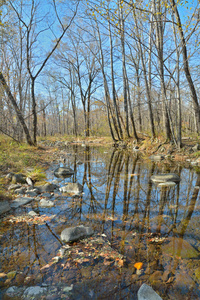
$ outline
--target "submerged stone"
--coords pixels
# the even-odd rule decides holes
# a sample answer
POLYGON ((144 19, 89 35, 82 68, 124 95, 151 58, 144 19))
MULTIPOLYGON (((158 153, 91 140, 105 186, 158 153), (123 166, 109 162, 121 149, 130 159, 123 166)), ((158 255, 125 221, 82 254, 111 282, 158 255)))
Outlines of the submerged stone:
POLYGON ((65 241, 66 242, 71 242, 79 240, 87 237, 92 235, 94 233, 92 228, 90 227, 86 227, 82 225, 79 225, 81 226, 67 228, 62 231, 61 236, 61 240, 65 241))
POLYGON ((180 257, 184 259, 196 258, 199 257, 199 253, 198 251, 194 249, 194 247, 184 240, 181 238, 173 237, 168 239, 171 241, 169 243, 162 246, 162 252, 168 254, 172 256, 176 256, 180 257))
POLYGON ((59 178, 60 177, 64 177, 71 176, 75 173, 74 172, 70 167, 61 167, 57 168, 54 172, 54 175, 59 178))
POLYGON ((138 292, 138 300, 162 300, 162 298, 148 285, 144 283, 140 288, 138 292))
POLYGON ((166 174, 159 174, 151 176, 151 180, 156 183, 174 182, 178 182, 180 181, 180 177, 177 174, 173 173, 168 173, 166 174))
POLYGON ((81 193, 83 190, 83 186, 81 184, 77 183, 72 183, 70 182, 68 183, 64 186, 59 189, 62 192, 72 193, 77 194, 81 193))

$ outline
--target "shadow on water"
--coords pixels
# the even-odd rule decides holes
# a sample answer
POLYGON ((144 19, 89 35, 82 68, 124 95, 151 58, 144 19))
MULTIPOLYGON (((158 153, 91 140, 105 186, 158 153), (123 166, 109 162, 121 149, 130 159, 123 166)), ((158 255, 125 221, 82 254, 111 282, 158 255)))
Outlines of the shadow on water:
MULTIPOLYGON (((177 164, 145 161, 137 154, 116 150, 107 152, 104 148, 84 147, 76 146, 67 149, 64 153, 66 166, 71 167, 74 171, 74 175, 66 178, 56 178, 53 171, 59 166, 64 166, 59 162, 54 162, 47 173, 48 181, 55 182, 61 186, 68 182, 78 182, 83 185, 83 194, 78 195, 62 194, 56 191, 51 199, 55 202, 55 206, 50 208, 42 208, 37 201, 16 210, 2 220, 0 227, 1 239, 0 272, 11 275, 1 285, 2 287, 46 284, 52 286, 73 284, 73 291, 70 295, 70 299, 137 299, 136 294, 138 289, 144 282, 150 285, 165 299, 186 299, 199 299, 200 265, 199 261, 200 241, 200 215, 199 197, 200 175, 177 164), (97 236, 103 236, 113 253, 123 255, 123 263, 119 266, 116 262, 105 260, 105 252, 91 261, 87 258, 81 262, 76 260, 72 263, 73 249, 68 258, 68 269, 64 267, 67 263, 62 259, 57 263, 51 264, 52 258, 56 256, 63 243, 60 239, 60 233, 64 228, 81 224, 92 226, 97 236), (173 172, 180 176, 181 181, 173 187, 159 187, 150 180, 152 175, 173 172), (27 221, 26 216, 31 209, 39 214, 40 218, 27 221), (141 262, 142 266, 140 270, 135 267, 136 262, 141 262)), ((70 246, 78 252, 87 251, 82 242, 70 246)))

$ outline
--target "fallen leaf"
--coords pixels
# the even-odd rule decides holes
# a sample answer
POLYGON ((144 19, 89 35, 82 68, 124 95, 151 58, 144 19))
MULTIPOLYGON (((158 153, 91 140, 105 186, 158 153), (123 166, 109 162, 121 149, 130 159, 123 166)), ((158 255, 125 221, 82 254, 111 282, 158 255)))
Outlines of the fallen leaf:
POLYGON ((117 263, 118 263, 119 266, 123 266, 124 264, 124 263, 123 259, 119 259, 117 263))
POLYGON ((142 262, 138 262, 134 264, 134 267, 138 270, 142 269, 143 263, 142 262))

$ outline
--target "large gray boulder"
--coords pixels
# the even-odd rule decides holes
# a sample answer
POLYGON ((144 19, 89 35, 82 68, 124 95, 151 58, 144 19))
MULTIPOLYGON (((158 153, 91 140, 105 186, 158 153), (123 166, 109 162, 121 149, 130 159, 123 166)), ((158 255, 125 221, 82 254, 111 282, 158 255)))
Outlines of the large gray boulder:
POLYGON ((73 227, 72 227, 64 229, 61 233, 61 240, 65 242, 71 242, 79 240, 87 237, 92 235, 94 233, 92 228, 90 227, 86 227, 82 225, 79 226, 73 227))
POLYGON ((66 177, 71 176, 75 173, 74 172, 70 167, 59 167, 54 171, 54 175, 59 178, 62 177, 66 177))
POLYGON ((173 173, 168 173, 166 174, 159 174, 151 176, 151 180, 156 183, 169 182, 178 182, 180 181, 180 177, 177 174, 173 173))
POLYGON ((142 283, 142 285, 138 291, 138 300, 162 300, 162 298, 151 288, 153 287, 151 287, 144 283, 143 285, 142 283))
POLYGON ((83 186, 81 184, 77 183, 72 183, 70 182, 68 183, 64 186, 59 189, 62 192, 77 194, 81 193, 83 190, 83 186))

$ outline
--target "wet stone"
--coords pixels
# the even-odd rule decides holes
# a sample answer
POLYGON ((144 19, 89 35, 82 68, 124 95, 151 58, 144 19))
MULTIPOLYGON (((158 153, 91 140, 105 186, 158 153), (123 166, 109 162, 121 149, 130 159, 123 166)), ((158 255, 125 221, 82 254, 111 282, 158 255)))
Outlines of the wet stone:
POLYGON ((164 174, 159 174, 151 176, 151 180, 156 183, 160 183, 164 182, 162 183, 169 182, 178 182, 180 181, 180 177, 177 174, 173 173, 168 173, 164 174))
POLYGON ((74 171, 69 167, 61 167, 57 168, 54 172, 54 175, 57 177, 64 176, 73 175, 74 173, 74 171))
POLYGON ((83 186, 81 184, 77 183, 72 183, 70 182, 68 183, 64 186, 59 189, 62 192, 72 193, 77 194, 81 193, 83 190, 83 186))
POLYGON ((34 217, 35 216, 39 216, 37 215, 39 214, 34 211, 30 211, 28 214, 29 216, 34 217))
POLYGON ((39 203, 41 207, 53 207, 54 206, 54 202, 49 200, 43 199, 41 199, 41 201, 39 203))
POLYGON ((79 240, 92 235, 94 233, 92 228, 90 227, 84 227, 83 225, 79 225, 81 226, 67 228, 62 231, 61 236, 61 240, 65 241, 66 242, 71 242, 79 240))

